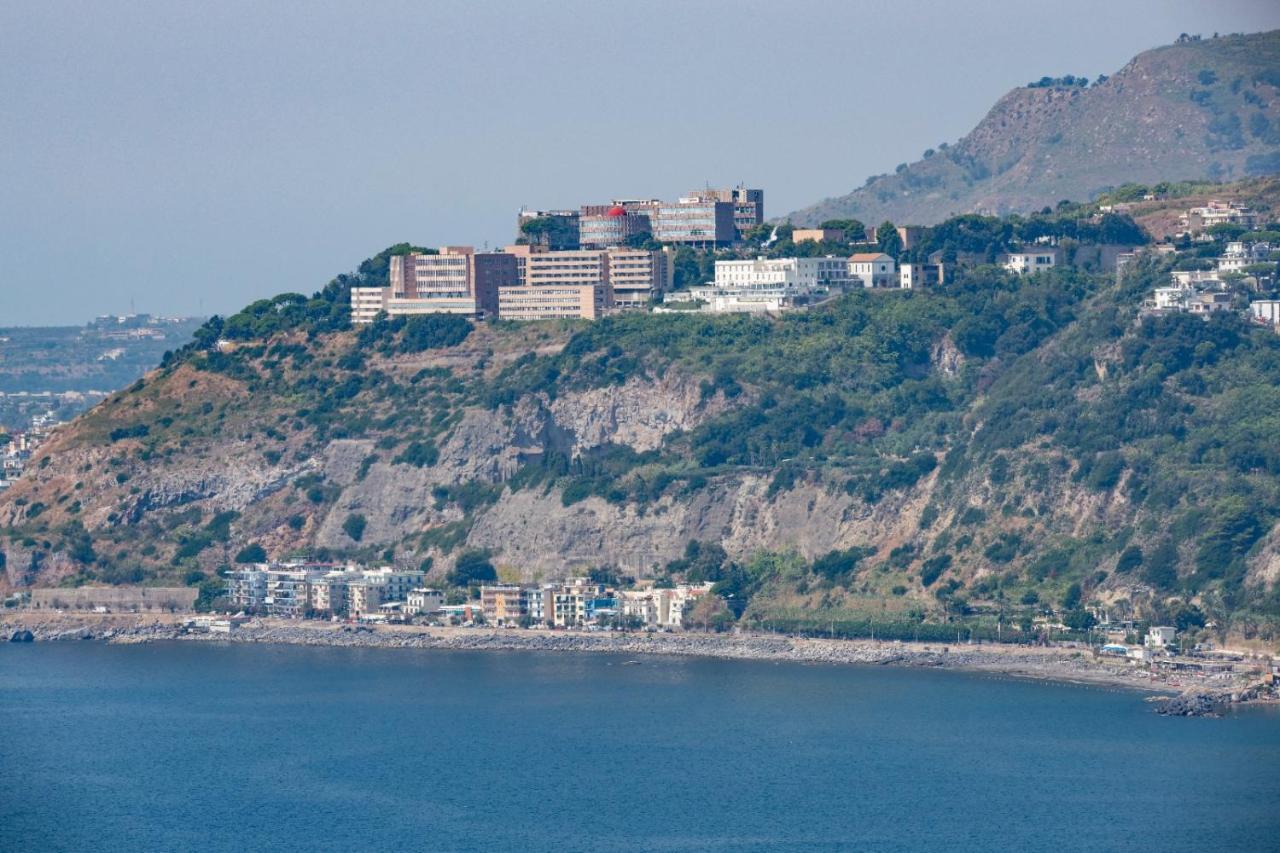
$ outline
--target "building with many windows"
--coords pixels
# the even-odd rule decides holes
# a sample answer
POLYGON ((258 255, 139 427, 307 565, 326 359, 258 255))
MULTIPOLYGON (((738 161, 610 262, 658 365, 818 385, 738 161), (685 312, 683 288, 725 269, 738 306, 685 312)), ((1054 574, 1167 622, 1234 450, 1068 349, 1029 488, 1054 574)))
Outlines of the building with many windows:
POLYGON ((691 191, 684 197, 702 202, 718 202, 732 204, 734 226, 736 233, 736 239, 741 239, 746 233, 764 222, 764 208, 763 189, 750 189, 741 184, 733 188, 717 189, 709 188, 691 191))
POLYGON ((525 592, 519 585, 504 584, 482 586, 480 591, 482 608, 488 622, 501 626, 517 625, 528 614, 527 597, 525 592))
POLYGON ((538 287, 550 285, 571 285, 596 284, 607 285, 609 272, 608 254, 601 250, 576 250, 533 253, 525 258, 525 272, 523 284, 529 287, 538 287))
POLYGON ((899 269, 899 287, 906 289, 913 289, 937 286, 945 282, 945 269, 942 263, 913 263, 903 263, 899 269))
POLYGON ((421 584, 424 576, 421 571, 401 571, 389 567, 370 569, 352 565, 340 568, 323 564, 259 564, 235 569, 228 574, 226 590, 229 602, 233 608, 286 618, 300 618, 309 613, 322 613, 358 617, 377 611, 381 603, 404 601, 410 591, 421 584))
POLYGON ((608 278, 611 289, 614 306, 619 309, 642 308, 671 288, 673 281, 673 266, 666 252, 623 248, 615 248, 608 251, 608 278))
POLYGON ((607 283, 568 283, 502 288, 499 293, 498 317, 505 320, 580 319, 599 319, 612 305, 611 292, 607 283))
POLYGON ((616 202, 611 205, 583 206, 580 216, 580 248, 603 248, 620 247, 627 244, 628 239, 651 233, 651 208, 657 206, 656 202, 616 202))
POLYGON ((715 261, 715 288, 724 289, 767 290, 780 288, 798 293, 805 293, 847 284, 849 277, 848 263, 845 258, 830 257, 810 258, 772 258, 758 257, 754 259, 715 261))
POLYGON ((1008 253, 1001 260, 1001 266, 1009 271, 1020 274, 1032 274, 1054 268, 1057 262, 1058 250, 1054 247, 1037 247, 1008 253))
POLYGON ((409 591, 405 600, 404 612, 409 615, 417 615, 434 613, 438 611, 444 606, 445 600, 444 594, 439 590, 419 587, 409 591))
POLYGON ((381 311, 393 316, 437 313, 460 314, 473 317, 491 316, 496 313, 498 288, 518 284, 516 256, 499 252, 478 253, 470 246, 445 246, 437 253, 417 253, 394 256, 390 259, 389 286, 382 288, 353 288, 351 294, 352 322, 358 324, 371 322, 381 311))
POLYGON ((683 197, 676 203, 663 203, 655 209, 652 220, 652 232, 655 240, 663 243, 688 245, 702 247, 727 246, 736 241, 738 233, 735 223, 735 206, 731 201, 705 200, 699 197, 683 197))
POLYGON ((584 249, 560 252, 544 251, 525 246, 507 248, 520 261, 518 269, 519 287, 499 289, 498 317, 505 319, 541 319, 565 317, 597 318, 609 309, 642 307, 671 287, 672 267, 665 252, 619 247, 595 250, 584 249))

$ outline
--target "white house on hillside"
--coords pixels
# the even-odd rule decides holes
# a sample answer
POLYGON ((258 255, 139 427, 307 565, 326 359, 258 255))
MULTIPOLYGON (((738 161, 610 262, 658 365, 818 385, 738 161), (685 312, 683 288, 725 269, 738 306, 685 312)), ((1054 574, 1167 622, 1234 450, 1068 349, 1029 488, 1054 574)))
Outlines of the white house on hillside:
POLYGON ((1001 266, 1012 272, 1020 274, 1032 274, 1053 268, 1057 265, 1058 251, 1055 247, 1038 247, 1009 253, 1002 258, 1001 266))
POLYGON ((860 285, 865 288, 896 288, 899 284, 897 277, 896 262, 892 256, 882 253, 859 253, 851 256, 848 260, 848 275, 851 284, 860 285))

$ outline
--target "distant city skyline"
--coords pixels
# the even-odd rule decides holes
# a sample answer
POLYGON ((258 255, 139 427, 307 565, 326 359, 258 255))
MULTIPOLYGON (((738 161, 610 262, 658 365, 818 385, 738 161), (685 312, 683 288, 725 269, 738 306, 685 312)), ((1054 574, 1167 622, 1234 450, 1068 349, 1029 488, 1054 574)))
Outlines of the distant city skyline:
POLYGON ((1042 75, 1111 75, 1139 52, 1173 42, 1179 33, 1252 32, 1280 27, 1280 5, 1264 1, 1041 4, 999 0, 974 9, 925 3, 601 2, 489 2, 256 4, 241 0, 212 4, 54 0, 39 4, 0 3, 0 139, 0 326, 81 324, 100 314, 223 314, 285 290, 309 293, 393 242, 503 246, 513 239, 518 208, 561 208, 625 197, 673 198, 695 187, 745 184, 765 190, 765 216, 772 218, 852 188, 970 130, 1002 94, 1042 75))

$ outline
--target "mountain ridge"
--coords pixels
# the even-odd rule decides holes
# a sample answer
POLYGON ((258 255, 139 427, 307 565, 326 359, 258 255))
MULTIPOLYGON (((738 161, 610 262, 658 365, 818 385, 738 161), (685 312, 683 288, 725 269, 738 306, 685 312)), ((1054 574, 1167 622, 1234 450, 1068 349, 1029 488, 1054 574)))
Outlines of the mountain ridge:
POLYGON ((1084 89, 1077 84, 1019 87, 1005 94, 967 136, 889 174, 869 177, 863 187, 788 214, 787 221, 812 226, 829 219, 855 217, 867 223, 934 224, 949 216, 967 213, 998 215, 1036 210, 1064 199, 1090 199, 1124 182, 1148 183, 1201 179, 1224 180, 1280 173, 1280 32, 1225 36, 1164 46, 1141 53, 1113 75, 1084 89))

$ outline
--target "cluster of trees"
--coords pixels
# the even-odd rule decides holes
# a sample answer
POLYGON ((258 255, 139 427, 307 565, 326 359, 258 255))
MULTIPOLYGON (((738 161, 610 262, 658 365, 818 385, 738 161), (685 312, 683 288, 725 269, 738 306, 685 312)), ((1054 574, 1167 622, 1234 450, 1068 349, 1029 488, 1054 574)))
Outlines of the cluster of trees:
MULTIPOLYGON (((1061 77, 1053 77, 1045 76, 1027 84, 1026 88, 1087 88, 1091 80, 1085 76, 1066 75, 1061 77)), ((1099 77, 1098 84, 1104 82, 1108 79, 1105 75, 1099 77)))
POLYGON ((401 243, 387 248, 362 262, 354 273, 338 275, 310 298, 292 292, 255 302, 238 313, 225 318, 215 315, 195 332, 192 341, 180 349, 165 354, 160 367, 167 368, 211 351, 219 339, 238 341, 261 340, 278 333, 289 331, 303 331, 314 334, 350 329, 350 292, 352 287, 380 287, 389 284, 390 257, 415 253, 435 253, 432 249, 401 243))
POLYGON ((466 317, 450 314, 435 313, 420 315, 389 317, 380 314, 373 322, 363 327, 357 337, 357 350, 376 349, 386 355, 398 353, 417 353, 428 349, 452 347, 462 343, 471 333, 474 327, 466 317))

